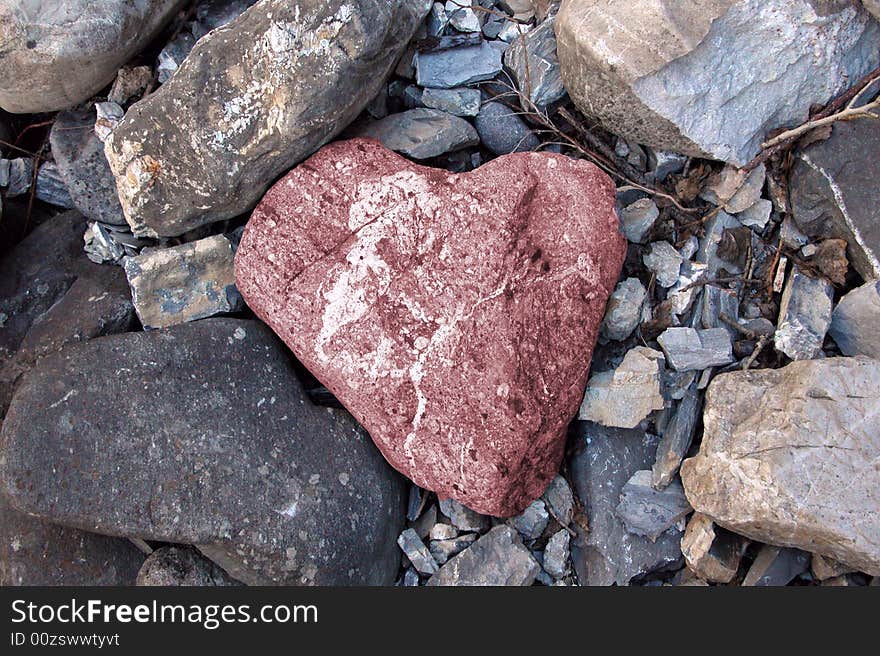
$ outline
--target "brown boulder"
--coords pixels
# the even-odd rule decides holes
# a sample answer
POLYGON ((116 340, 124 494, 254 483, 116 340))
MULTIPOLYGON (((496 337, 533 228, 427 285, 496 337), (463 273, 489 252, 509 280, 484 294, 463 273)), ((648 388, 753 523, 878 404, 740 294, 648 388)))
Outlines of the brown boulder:
POLYGON ((483 514, 514 515, 539 496, 557 471, 563 452, 566 426, 577 411, 585 387, 590 358, 607 299, 619 275, 626 246, 614 210, 614 187, 610 179, 592 164, 548 153, 519 153, 501 157, 472 172, 457 175, 413 164, 373 141, 358 139, 328 145, 276 184, 253 213, 236 256, 236 282, 248 305, 282 337, 299 358, 364 425, 391 464, 421 486, 454 498, 483 514))

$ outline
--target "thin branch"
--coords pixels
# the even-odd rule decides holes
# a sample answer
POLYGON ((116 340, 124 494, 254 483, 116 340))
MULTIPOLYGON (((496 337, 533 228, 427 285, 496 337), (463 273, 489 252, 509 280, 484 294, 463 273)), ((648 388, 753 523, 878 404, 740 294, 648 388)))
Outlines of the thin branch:
MULTIPOLYGON (((880 115, 874 113, 870 110, 880 108, 880 98, 866 105, 855 108, 849 105, 841 111, 826 117, 809 121, 795 128, 786 131, 762 144, 762 148, 769 149, 786 142, 792 141, 812 130, 840 121, 851 120, 857 118, 880 118, 880 115)), ((857 95, 853 100, 859 97, 857 95)))

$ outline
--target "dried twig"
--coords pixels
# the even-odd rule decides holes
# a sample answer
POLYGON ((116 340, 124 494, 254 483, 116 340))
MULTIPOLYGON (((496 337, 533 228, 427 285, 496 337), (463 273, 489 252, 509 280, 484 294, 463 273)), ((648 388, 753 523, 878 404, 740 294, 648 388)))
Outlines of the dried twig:
POLYGON ((762 335, 758 340, 754 349, 750 356, 742 363, 742 370, 748 370, 760 354, 769 341, 770 337, 767 335, 762 335))

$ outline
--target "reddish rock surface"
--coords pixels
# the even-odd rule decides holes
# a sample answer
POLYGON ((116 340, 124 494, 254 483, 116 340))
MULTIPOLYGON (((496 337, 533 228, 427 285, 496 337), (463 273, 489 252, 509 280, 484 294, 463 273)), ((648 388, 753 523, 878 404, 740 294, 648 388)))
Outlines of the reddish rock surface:
POLYGON ((484 514, 515 515, 540 495, 559 468, 567 427, 582 399, 594 343, 607 299, 617 281, 626 248, 615 213, 613 181, 593 165, 550 153, 519 153, 497 158, 471 173, 457 174, 416 165, 370 140, 359 139, 327 145, 274 186, 253 213, 236 256, 236 282, 247 303, 365 426, 389 462, 419 485, 455 499, 484 514))

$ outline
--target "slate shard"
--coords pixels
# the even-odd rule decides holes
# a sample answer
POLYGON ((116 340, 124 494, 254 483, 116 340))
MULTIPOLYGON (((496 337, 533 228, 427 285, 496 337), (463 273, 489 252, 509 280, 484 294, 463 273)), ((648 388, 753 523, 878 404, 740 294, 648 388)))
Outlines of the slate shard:
POLYGON ((370 140, 353 140, 329 145, 277 183, 254 212, 236 255, 236 283, 248 305, 280 335, 309 369, 366 427, 390 463, 420 486, 456 499, 484 515, 515 515, 542 493, 559 468, 567 425, 578 409, 605 303, 619 276, 625 245, 614 210, 614 188, 611 180, 591 164, 548 153, 521 153, 498 158, 472 172, 457 175, 413 164, 370 140))

